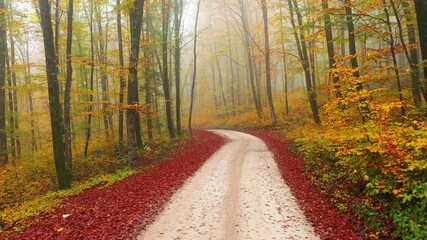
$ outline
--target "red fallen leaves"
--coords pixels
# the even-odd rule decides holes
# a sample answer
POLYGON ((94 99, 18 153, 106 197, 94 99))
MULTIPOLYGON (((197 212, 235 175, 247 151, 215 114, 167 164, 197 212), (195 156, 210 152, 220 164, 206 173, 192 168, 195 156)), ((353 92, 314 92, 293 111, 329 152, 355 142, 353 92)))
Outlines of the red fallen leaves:
POLYGON ((291 189, 298 202, 305 214, 308 220, 313 226, 321 239, 330 239, 332 240, 343 239, 349 240, 354 239, 363 239, 355 229, 360 229, 356 220, 350 216, 342 214, 327 201, 316 189, 304 175, 304 160, 296 154, 290 151, 290 145, 286 142, 282 140, 283 136, 269 132, 251 132, 251 134, 260 138, 265 142, 274 155, 280 171, 285 182, 291 189))
POLYGON ((65 199, 61 207, 49 214, 42 215, 34 219, 37 223, 29 227, 23 233, 14 233, 7 238, 14 239, 126 239, 131 238, 149 223, 150 223, 175 191, 184 183, 186 179, 199 169, 204 162, 225 143, 225 139, 215 134, 204 131, 195 131, 195 140, 190 141, 184 150, 177 154, 168 158, 159 164, 145 172, 141 172, 111 186, 102 189, 98 188, 92 188, 79 195, 65 199), (62 214, 71 214, 64 219, 62 214))

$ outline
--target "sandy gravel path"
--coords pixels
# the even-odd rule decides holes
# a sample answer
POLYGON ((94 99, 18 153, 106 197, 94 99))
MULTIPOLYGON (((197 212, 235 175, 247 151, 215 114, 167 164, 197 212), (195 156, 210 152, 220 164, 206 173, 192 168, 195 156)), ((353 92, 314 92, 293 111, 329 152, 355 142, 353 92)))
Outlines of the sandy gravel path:
POLYGON ((213 131, 225 136, 231 140, 211 157, 194 176, 189 179, 180 190, 175 193, 163 211, 152 224, 139 234, 138 239, 150 240, 157 239, 186 239, 190 240, 225 239, 236 240, 245 239, 320 239, 315 235, 314 230, 306 220, 289 189, 282 180, 272 154, 262 140, 253 136, 239 132, 220 130, 213 131))

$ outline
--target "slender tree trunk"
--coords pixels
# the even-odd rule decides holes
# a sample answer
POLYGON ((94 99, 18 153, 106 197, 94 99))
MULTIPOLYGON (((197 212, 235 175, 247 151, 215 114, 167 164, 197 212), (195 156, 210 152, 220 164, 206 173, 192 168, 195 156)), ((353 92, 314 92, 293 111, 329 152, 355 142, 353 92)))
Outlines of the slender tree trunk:
MULTIPOLYGON (((401 84, 400 75, 398 68, 398 64, 396 54, 395 44, 395 40, 393 34, 392 26, 391 25, 389 12, 387 8, 387 5, 386 0, 383 0, 384 9, 383 10, 386 16, 386 20, 387 26, 389 32, 390 38, 389 37, 390 50, 392 57, 394 71, 397 84, 398 92, 398 96, 400 101, 404 106, 404 102, 401 84)), ((404 116, 405 114, 405 108, 403 105, 401 108, 401 115, 404 116)))
MULTIPOLYGON (((345 28, 345 24, 343 24, 342 25, 340 29, 340 43, 341 41, 340 48, 340 53, 342 57, 346 56, 346 51, 345 34, 346 30, 345 28)), ((342 16, 340 17, 340 21, 342 21, 344 23, 346 22, 345 14, 345 10, 344 8, 342 16)))
POLYGON ((51 17, 49 0, 39 0, 40 18, 42 28, 45 53, 46 67, 48 85, 49 99, 49 104, 51 120, 52 137, 55 165, 58 179, 59 189, 65 189, 70 188, 70 179, 67 167, 66 166, 65 153, 65 148, 63 139, 64 135, 64 128, 62 112, 59 93, 58 72, 55 49, 51 17))
MULTIPOLYGON (((412 48, 408 51, 408 47, 403 37, 403 29, 402 25, 401 20, 398 16, 397 10, 395 5, 393 1, 390 1, 399 25, 399 36, 408 62, 410 66, 411 72, 411 86, 414 105, 418 108, 420 108, 422 103, 421 96, 422 92, 426 98, 427 96, 425 93, 425 85, 420 83, 420 74, 418 56, 418 51, 416 48, 412 48)), ((406 27, 407 28, 408 40, 409 45, 416 46, 416 32, 415 30, 413 14, 407 1, 403 1, 402 4, 407 24, 406 27)))
POLYGON ((113 113, 109 108, 111 101, 109 95, 110 89, 108 75, 108 53, 109 39, 110 31, 109 33, 110 25, 109 27, 110 22, 109 15, 109 10, 107 5, 106 8, 106 17, 107 21, 105 29, 104 42, 105 42, 104 49, 104 63, 105 69, 104 67, 105 73, 105 77, 106 75, 104 86, 105 84, 105 96, 107 104, 106 111, 110 133, 113 139, 115 138, 115 134, 113 117, 113 113))
POLYGON ((4 0, 0 0, 0 166, 4 165, 8 163, 8 156, 6 128, 6 94, 5 90, 6 80, 6 68, 7 48, 6 25, 6 6, 4 0))
POLYGON ((11 128, 14 132, 15 149, 16 157, 20 159, 21 153, 21 144, 20 137, 18 133, 19 127, 19 121, 18 98, 18 93, 16 88, 17 84, 17 79, 16 72, 14 68, 16 64, 15 39, 12 32, 12 24, 11 22, 13 14, 12 3, 8 1, 6 3, 9 10, 9 17, 7 23, 10 32, 9 36, 10 42, 10 53, 11 55, 9 61, 11 69, 9 69, 10 74, 11 86, 13 87, 12 94, 12 104, 13 108, 11 111, 11 117, 13 117, 13 125, 11 125, 11 128))
POLYGON ((120 82, 119 105, 119 148, 120 154, 123 154, 124 150, 124 116, 123 107, 125 95, 126 82, 124 74, 124 58, 123 41, 122 26, 122 22, 121 5, 120 0, 116 0, 117 12, 117 23, 118 45, 119 55, 120 73, 119 78, 120 82))
MULTIPOLYGON (((10 138, 10 147, 9 152, 11 153, 12 157, 12 162, 14 165, 16 158, 16 149, 15 128, 15 120, 14 103, 13 98, 14 100, 13 91, 9 89, 8 93, 8 97, 9 117, 9 122, 10 128, 9 132, 10 138)), ((10 68, 10 59, 8 55, 8 51, 7 44, 6 45, 6 59, 7 79, 8 87, 11 88, 13 87, 12 82, 12 76, 10 68)))
POLYGON ((183 9, 183 0, 174 0, 174 16, 175 48, 174 54, 175 62, 175 77, 176 99, 176 120, 177 134, 180 135, 182 134, 181 119, 181 88, 180 90, 181 84, 181 28, 183 9))
MULTIPOLYGON (((12 84, 15 88, 13 91, 13 101, 14 109, 15 117, 14 115, 15 120, 15 124, 14 127, 17 132, 19 129, 19 120, 18 99, 18 94, 16 89, 17 83, 17 77, 15 71, 12 71, 12 84)), ((15 42, 13 37, 11 36, 10 42, 11 46, 11 64, 12 68, 16 65, 15 42)), ((19 134, 15 134, 16 142, 16 147, 17 157, 20 158, 21 154, 21 143, 19 134)))
POLYGON ((333 34, 332 30, 330 14, 326 12, 329 10, 329 0, 322 0, 322 8, 325 13, 323 14, 324 26, 327 44, 328 57, 329 69, 330 67, 329 77, 331 78, 334 85, 335 95, 336 97, 340 97, 341 95, 339 82, 340 80, 337 74, 334 73, 336 67, 335 52, 333 40, 333 34))
POLYGON ((314 47, 314 42, 312 41, 308 43, 309 58, 310 66, 310 70, 312 82, 312 85, 315 92, 316 89, 316 83, 317 85, 316 78, 316 68, 315 64, 314 47))
MULTIPOLYGON (((152 90, 154 97, 155 95, 155 99, 151 98, 152 101, 154 101, 154 112, 156 112, 154 119, 154 123, 157 133, 157 134, 161 135, 162 133, 162 125, 160 120, 159 109, 159 90, 156 81, 153 81, 151 85, 151 92, 152 90)), ((160 57, 157 51, 157 48, 156 43, 154 39, 154 31, 155 29, 152 22, 150 11, 147 11, 147 24, 146 22, 147 27, 150 31, 150 42, 154 43, 153 44, 153 48, 152 51, 154 55, 157 67, 161 77, 163 79, 162 63, 161 62, 160 57)), ((156 79, 155 75, 153 78, 156 79)))
POLYGON ((230 85, 230 91, 232 114, 234 116, 236 116, 236 95, 235 90, 237 89, 236 86, 236 81, 235 76, 232 59, 233 54, 232 56, 231 42, 229 42, 229 59, 230 57, 229 64, 230 74, 231 78, 230 85))
MULTIPOLYGON (((359 64, 358 64, 356 44, 355 33, 355 29, 353 20, 353 16, 350 0, 345 0, 345 4, 346 22, 348 30, 349 52, 351 59, 350 63, 353 70, 353 77, 355 78, 356 82, 355 86, 357 91, 363 91, 363 85, 360 79, 359 64)), ((359 106, 363 122, 369 121, 370 117, 370 111, 368 103, 365 98, 361 98, 359 102, 359 106)))
POLYGON ((252 55, 249 32, 249 25, 247 13, 247 0, 240 0, 240 9, 242 21, 244 40, 244 46, 245 48, 248 65, 249 77, 249 81, 253 98, 255 105, 258 117, 259 118, 263 117, 262 116, 262 107, 256 85, 255 80, 254 64, 253 60, 252 55))
MULTIPOLYGON (((262 106, 263 108, 261 99, 263 99, 262 97, 261 80, 261 63, 258 59, 258 61, 254 61, 254 71, 255 81, 256 89, 258 96, 258 100, 261 106, 262 106)), ((257 58, 256 54, 254 57, 255 58, 257 58)))
MULTIPOLYGON (((349 0, 345 0, 346 8, 345 6, 346 14, 346 21, 348 30, 349 46, 349 53, 351 56, 351 65, 354 70, 353 76, 357 78, 359 78, 360 77, 359 66, 358 62, 357 57, 355 34, 355 29, 352 14, 352 10, 350 6, 349 7, 350 2, 349 0)), ((359 81, 357 84, 357 88, 358 90, 362 90, 363 88, 362 84, 359 81)))
POLYGON ((216 65, 212 64, 212 73, 213 89, 214 101, 215 107, 215 111, 218 111, 219 107, 220 109, 220 104, 217 98, 216 77, 216 73, 215 66, 216 65))
POLYGON ((232 108, 232 115, 236 117, 236 92, 238 83, 238 79, 236 79, 236 77, 233 65, 233 54, 231 41, 231 37, 230 26, 228 18, 226 16, 227 26, 227 32, 228 38, 227 36, 228 44, 229 66, 230 76, 231 76, 230 87, 230 93, 232 108))
POLYGON ((227 118, 228 116, 228 109, 226 97, 224 90, 224 86, 223 77, 219 60, 216 47, 215 41, 213 41, 214 48, 215 54, 215 59, 218 72, 218 77, 221 94, 220 101, 219 100, 220 104, 222 99, 226 113, 227 118))
POLYGON ((175 139, 175 134, 174 125, 172 117, 172 106, 170 94, 169 72, 168 59, 168 45, 169 27, 170 11, 170 7, 168 4, 169 0, 165 1, 162 1, 161 5, 162 11, 161 16, 162 14, 162 72, 163 90, 165 99, 167 123, 169 136, 171 139, 175 139))
POLYGON ((191 135, 193 135, 192 128, 192 117, 194 105, 194 98, 196 81, 197 67, 197 42, 198 32, 197 30, 198 26, 198 22, 200 10, 201 0, 198 0, 197 5, 197 9, 195 22, 194 31, 193 55, 194 60, 193 67, 193 73, 191 89, 190 105, 189 120, 189 130, 191 135))
POLYGON ((144 8, 144 0, 136 0, 133 5, 130 12, 131 45, 129 64, 128 89, 128 93, 127 102, 130 107, 127 111, 127 120, 128 156, 129 167, 133 169, 137 167, 137 146, 138 132, 136 128, 140 126, 138 123, 139 121, 139 114, 136 109, 139 105, 138 94, 138 68, 140 45, 141 34, 143 14, 144 8))
MULTIPOLYGON (((147 107, 145 113, 147 121, 146 120, 147 129, 147 133, 149 140, 153 139, 153 130, 152 107, 152 93, 151 88, 153 76, 152 69, 152 58, 153 60, 152 52, 150 48, 152 46, 144 46, 144 61, 145 83, 145 92, 146 90, 145 99, 145 103, 147 107)), ((146 38, 145 42, 147 43, 150 42, 150 31, 152 30, 147 27, 145 36, 146 38)))
POLYGON ((64 115, 65 147, 65 153, 66 163, 68 170, 71 175, 72 171, 72 142, 71 119, 70 111, 71 107, 71 92, 73 72, 72 63, 72 54, 73 22, 74 0, 68 0, 67 23, 67 32, 66 55, 66 62, 67 68, 65 89, 64 96, 64 115))
POLYGON ((276 124, 277 121, 274 107, 272 91, 271 80, 271 72, 270 53, 269 32, 269 28, 267 5, 266 0, 261 0, 264 24, 265 45, 265 49, 266 71, 266 83, 268 102, 272 124, 276 124))
POLYGON ((108 82, 107 65, 106 67, 107 61, 106 48, 107 44, 104 40, 103 35, 104 37, 104 31, 102 25, 100 7, 95 7, 96 16, 98 31, 98 60, 100 63, 100 78, 101 82, 102 100, 102 110, 103 114, 102 114, 104 125, 104 132, 107 142, 110 138, 110 127, 108 118, 109 112, 108 107, 109 103, 108 90, 108 82))
MULTIPOLYGON (((155 121, 155 125, 157 132, 158 135, 161 135, 162 133, 162 126, 159 114, 156 114, 154 119, 155 121)), ((154 101, 155 102, 154 107, 154 111, 157 113, 159 113, 159 104, 158 97, 157 97, 159 92, 156 85, 155 89, 156 95, 155 94, 156 98, 154 101)))
MULTIPOLYGON (((415 0, 415 7, 416 11, 419 34, 421 49, 421 53, 423 61, 427 61, 427 1, 423 0, 415 0)), ((424 65, 424 78, 427 79, 427 63, 424 62, 423 67, 424 65)))
MULTIPOLYGON (((29 112, 31 116, 30 124, 31 128, 31 142, 32 150, 33 152, 38 151, 37 138, 37 129, 36 122, 34 119, 34 110, 33 97, 31 91, 29 91, 27 95, 27 97, 29 112)), ((31 74, 30 57, 29 50, 28 33, 26 33, 26 37, 27 39, 25 43, 25 54, 23 50, 21 55, 26 66, 25 71, 25 83, 30 85, 31 81, 31 74)))
MULTIPOLYGON (((236 78, 236 84, 237 98, 237 104, 240 110, 240 108, 243 104, 244 106, 244 94, 242 94, 242 92, 244 89, 244 81, 242 77, 243 83, 241 81, 241 77, 240 68, 239 64, 235 64, 236 68, 235 74, 236 78)), ((237 47, 236 55, 236 59, 239 59, 239 52, 237 47)))
POLYGON ((303 68, 305 77, 305 81, 309 100, 312 112, 314 122, 318 125, 320 125, 320 120, 316 93, 313 88, 312 83, 310 71, 310 63, 306 43, 306 39, 303 30, 299 30, 299 37, 298 32, 295 21, 294 12, 296 13, 299 26, 301 26, 303 22, 302 21, 302 16, 299 10, 298 6, 294 0, 294 5, 292 4, 292 0, 288 0, 288 4, 290 12, 291 20, 291 24, 294 30, 294 35, 296 42, 299 56, 302 62, 301 61, 303 68))
MULTIPOLYGON (((60 30, 60 9, 59 4, 60 6, 60 0, 54 0, 55 2, 55 8, 54 27, 54 41, 56 56, 56 62, 58 63, 60 62, 59 53, 59 48, 60 30)), ((59 82, 60 90, 61 91, 62 91, 61 82, 59 82)), ((59 73, 59 68, 58 70, 58 75, 59 73)), ((53 2, 53 0, 49 1, 52 2, 53 2)))
POLYGON ((282 8, 280 8, 281 18, 281 30, 280 28, 281 36, 281 48, 283 57, 284 77, 284 82, 285 102, 285 111, 286 115, 289 115, 289 110, 288 85, 288 78, 287 63, 287 59, 285 49, 285 45, 284 28, 285 26, 283 12, 282 8))
POLYGON ((90 43, 91 59, 90 82, 89 91, 90 89, 88 113, 87 126, 86 138, 84 156, 87 157, 88 155, 88 148, 92 133, 92 116, 93 106, 92 104, 94 96, 93 97, 94 83, 95 66, 94 39, 94 25, 93 27, 94 19, 94 0, 90 0, 90 21, 89 25, 90 33, 90 43))

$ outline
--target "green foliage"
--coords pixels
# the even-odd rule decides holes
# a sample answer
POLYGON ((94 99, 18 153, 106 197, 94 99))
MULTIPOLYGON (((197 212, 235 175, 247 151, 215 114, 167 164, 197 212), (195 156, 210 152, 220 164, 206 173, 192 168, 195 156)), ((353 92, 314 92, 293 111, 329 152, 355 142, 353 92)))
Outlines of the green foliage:
MULTIPOLYGON (((424 196, 424 200, 402 203, 398 203, 392 210, 391 215, 392 213, 394 223, 400 227, 392 234, 395 236, 402 236, 403 239, 412 240, 421 240, 426 238, 427 234, 427 218, 426 214, 427 210, 427 200, 424 196)), ((425 182, 422 187, 425 195, 427 191, 425 182)))

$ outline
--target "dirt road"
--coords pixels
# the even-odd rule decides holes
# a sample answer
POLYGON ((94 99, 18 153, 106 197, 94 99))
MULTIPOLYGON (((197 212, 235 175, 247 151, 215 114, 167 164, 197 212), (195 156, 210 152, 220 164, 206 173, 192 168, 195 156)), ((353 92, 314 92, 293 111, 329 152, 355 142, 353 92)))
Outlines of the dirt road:
POLYGON ((242 239, 318 239, 312 227, 306 220, 290 191, 281 178, 272 154, 260 139, 247 134, 231 131, 217 130, 213 132, 226 136, 230 141, 211 157, 195 175, 189 179, 183 187, 175 193, 163 211, 152 224, 139 234, 138 239, 150 240, 157 239, 186 239, 190 240, 221 239, 237 240, 242 239))

